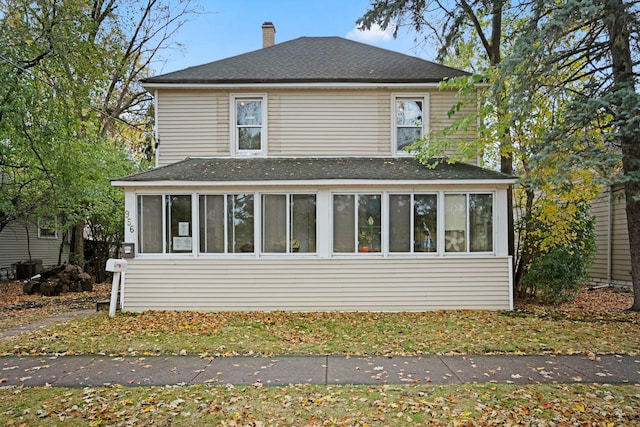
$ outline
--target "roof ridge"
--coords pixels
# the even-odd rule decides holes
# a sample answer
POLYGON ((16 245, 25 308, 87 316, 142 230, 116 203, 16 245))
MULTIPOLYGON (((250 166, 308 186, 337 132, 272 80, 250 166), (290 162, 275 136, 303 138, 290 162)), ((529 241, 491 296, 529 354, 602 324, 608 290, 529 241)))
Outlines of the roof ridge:
POLYGON ((349 82, 364 83, 368 82, 405 83, 430 83, 439 82, 447 78, 469 75, 469 73, 422 58, 337 36, 304 36, 267 47, 180 70, 144 79, 142 83, 181 83, 204 84, 229 83, 280 83, 349 82))

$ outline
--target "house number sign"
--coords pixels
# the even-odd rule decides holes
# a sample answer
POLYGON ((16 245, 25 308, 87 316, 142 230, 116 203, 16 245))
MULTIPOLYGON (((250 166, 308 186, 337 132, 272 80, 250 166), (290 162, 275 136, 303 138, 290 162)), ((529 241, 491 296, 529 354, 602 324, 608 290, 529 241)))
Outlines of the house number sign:
POLYGON ((125 225, 128 229, 130 233, 134 233, 135 232, 135 228, 133 222, 133 220, 130 214, 129 210, 125 210, 125 225))

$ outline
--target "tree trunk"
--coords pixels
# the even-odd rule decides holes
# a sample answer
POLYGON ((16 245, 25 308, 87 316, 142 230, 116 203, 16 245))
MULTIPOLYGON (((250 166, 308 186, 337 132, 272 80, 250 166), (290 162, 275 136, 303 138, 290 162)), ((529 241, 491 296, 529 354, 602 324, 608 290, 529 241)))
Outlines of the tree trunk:
MULTIPOLYGON (((511 262, 515 262, 515 227, 514 214, 513 191, 512 185, 507 190, 507 215, 508 237, 508 254, 513 257, 511 262)), ((513 175, 513 159, 511 154, 509 154, 501 157, 501 172, 506 174, 513 175)))
POLYGON ((65 242, 67 241, 69 231, 68 230, 64 232, 60 243, 58 255, 58 259, 57 264, 60 265, 62 264, 62 257, 63 255, 65 242))
POLYGON ((32 262, 31 248, 30 245, 30 237, 29 228, 30 224, 25 220, 25 226, 27 245, 27 249, 29 262, 32 262))
POLYGON ((528 269, 532 259, 532 244, 533 223, 531 219, 535 196, 533 190, 528 189, 526 192, 524 228, 519 234, 519 238, 523 243, 520 252, 519 261, 516 266, 514 276, 514 286, 515 290, 514 294, 518 297, 523 298, 527 296, 527 289, 522 287, 522 280, 525 274, 528 269))
POLYGON ((71 262, 84 268, 85 259, 84 261, 84 229, 85 225, 84 221, 80 221, 79 223, 74 226, 72 234, 72 244, 70 250, 70 255, 69 257, 71 262))
POLYGON ((640 178, 640 135, 637 131, 637 123, 640 116, 640 96, 635 90, 635 81, 630 43, 630 23, 632 19, 623 0, 604 0, 604 20, 608 30, 611 53, 613 78, 614 82, 613 91, 614 98, 612 108, 616 130, 619 134, 619 141, 622 153, 623 173, 628 180, 625 185, 626 208, 632 271, 632 278, 634 294, 634 302, 630 310, 640 311, 640 178))

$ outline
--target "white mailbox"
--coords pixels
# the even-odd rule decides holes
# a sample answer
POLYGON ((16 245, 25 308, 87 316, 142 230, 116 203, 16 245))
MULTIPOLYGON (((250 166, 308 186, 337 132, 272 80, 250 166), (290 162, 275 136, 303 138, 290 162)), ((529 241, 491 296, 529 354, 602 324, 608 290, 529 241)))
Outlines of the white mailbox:
POLYGON ((108 259, 106 265, 106 270, 110 272, 125 272, 127 268, 127 261, 123 259, 108 259))
POLYGON ((116 310, 118 293, 120 293, 120 305, 121 309, 124 309, 125 273, 127 269, 127 261, 123 259, 108 259, 106 265, 106 270, 114 273, 113 276, 110 304, 109 315, 111 317, 115 316, 116 310), (119 291, 118 287, 121 287, 120 292, 119 291))

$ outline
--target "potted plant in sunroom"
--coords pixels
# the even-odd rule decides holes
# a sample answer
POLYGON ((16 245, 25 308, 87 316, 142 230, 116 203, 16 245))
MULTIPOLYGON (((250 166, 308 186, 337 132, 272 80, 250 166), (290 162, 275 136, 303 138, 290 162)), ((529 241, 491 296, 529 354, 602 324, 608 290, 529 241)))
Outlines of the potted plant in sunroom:
POLYGON ((372 248, 373 241, 374 235, 374 225, 375 221, 371 215, 367 220, 364 221, 364 225, 360 227, 361 231, 359 235, 359 252, 369 252, 372 248))

